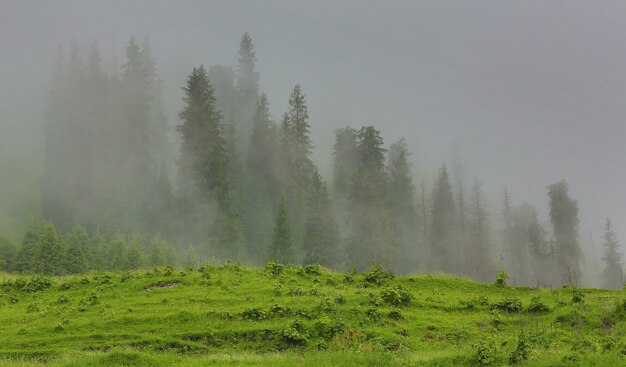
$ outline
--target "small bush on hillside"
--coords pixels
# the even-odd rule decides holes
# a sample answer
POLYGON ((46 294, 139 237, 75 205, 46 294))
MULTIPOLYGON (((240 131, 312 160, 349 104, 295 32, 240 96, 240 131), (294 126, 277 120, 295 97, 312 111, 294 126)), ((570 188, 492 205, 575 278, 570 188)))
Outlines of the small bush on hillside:
POLYGON ((390 270, 386 269, 380 265, 372 265, 363 275, 365 281, 371 284, 381 285, 395 278, 395 276, 390 270))
POLYGON ((495 347, 492 342, 484 341, 480 342, 472 345, 472 346, 475 351, 474 358, 473 356, 474 361, 478 366, 482 366, 487 367, 492 366, 496 364, 496 355, 497 351, 495 347))
POLYGON ((321 266, 318 264, 309 264, 304 267, 304 273, 311 275, 321 275, 321 266))
POLYGON ((353 283, 355 279, 355 278, 358 274, 359 273, 355 270, 357 269, 353 267, 350 272, 346 273, 344 278, 344 282, 347 283, 353 283))
POLYGON ((517 298, 506 298, 506 299, 499 301, 501 302, 493 303, 491 306, 492 309, 498 309, 507 312, 518 312, 522 310, 522 305, 521 301, 517 298))
POLYGON ((28 313, 38 312, 39 311, 39 307, 37 303, 32 303, 28 305, 27 310, 28 313))
POLYGON ((396 309, 392 309, 394 310, 389 311, 388 316, 390 319, 395 320, 402 320, 403 318, 403 317, 400 310, 396 309))
POLYGON ((268 314, 267 312, 259 308, 253 308, 243 311, 242 315, 245 320, 259 321, 267 319, 269 315, 268 314))
POLYGON ((513 365, 522 363, 528 359, 530 355, 531 351, 531 345, 529 340, 526 334, 522 331, 518 336, 517 346, 511 353, 509 357, 509 363, 513 365))
POLYGON ((405 291, 399 287, 389 287, 381 290, 381 297, 383 301, 394 306, 405 306, 409 304, 412 298, 411 294, 405 291))
POLYGON ((281 341, 290 346, 305 346, 308 342, 308 337, 303 324, 300 320, 296 319, 295 321, 291 323, 288 327, 284 328, 280 333, 281 341))
POLYGON ((290 308, 285 306, 277 305, 279 304, 275 304, 270 307, 270 308, 268 312, 269 315, 273 317, 282 317, 288 315, 290 312, 290 308))
POLYGON ((551 310, 550 309, 546 304, 541 301, 540 297, 533 297, 527 309, 529 313, 537 313, 548 312, 551 310))
POLYGON ((265 272, 269 275, 276 277, 282 274, 285 268, 285 266, 281 264, 273 262, 274 261, 270 261, 266 264, 265 268, 265 272))
POLYGON ((507 286, 507 285, 506 281, 509 277, 508 273, 504 270, 504 267, 501 267, 496 279, 495 284, 497 287, 501 287, 503 288, 507 286))
POLYGON ((65 295, 61 295, 57 300, 57 303, 61 304, 65 304, 70 302, 70 298, 65 295))
POLYGON ((344 296, 340 294, 338 295, 336 295, 334 300, 335 304, 345 304, 346 302, 346 300, 344 296))
POLYGON ((583 291, 580 289, 574 287, 573 289, 572 287, 572 302, 575 303, 581 303, 583 300, 585 295, 583 291))

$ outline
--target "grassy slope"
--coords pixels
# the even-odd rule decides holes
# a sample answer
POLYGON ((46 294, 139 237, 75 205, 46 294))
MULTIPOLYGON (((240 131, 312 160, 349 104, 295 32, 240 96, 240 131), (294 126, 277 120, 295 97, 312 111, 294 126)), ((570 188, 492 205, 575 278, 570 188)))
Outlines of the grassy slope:
POLYGON ((30 366, 45 363, 50 366, 247 366, 260 365, 283 366, 481 366, 477 358, 479 350, 485 365, 507 365, 522 332, 526 335, 527 366, 626 366, 624 292, 586 289, 583 302, 572 302, 572 289, 547 290, 526 288, 503 288, 447 276, 418 276, 397 278, 380 285, 368 283, 361 274, 346 282, 346 275, 322 270, 321 274, 309 274, 303 268, 287 267, 280 276, 273 276, 263 269, 242 268, 232 263, 217 267, 207 267, 205 273, 189 269, 168 274, 163 268, 147 271, 53 278, 49 289, 35 291, 24 289, 23 284, 33 278, 0 275, 0 366, 30 366), (410 304, 394 307, 380 297, 386 291, 397 287, 412 296, 410 304), (523 306, 522 312, 492 311, 493 305, 506 299, 518 299, 523 306), (532 314, 526 309, 535 296, 551 310, 532 314))

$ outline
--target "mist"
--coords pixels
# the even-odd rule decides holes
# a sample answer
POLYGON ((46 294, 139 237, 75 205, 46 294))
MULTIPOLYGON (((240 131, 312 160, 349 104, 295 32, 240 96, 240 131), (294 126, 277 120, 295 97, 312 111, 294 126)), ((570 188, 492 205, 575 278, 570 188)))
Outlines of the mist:
MULTIPOLYGON (((379 262, 401 273, 449 272, 491 282, 503 265, 519 285, 559 286, 570 277, 588 286, 604 286, 604 236, 607 217, 618 239, 626 236, 625 145, 626 52, 622 2, 525 2, 512 5, 490 0, 465 4, 450 2, 318 2, 310 4, 276 1, 161 2, 7 1, 0 3, 0 232, 16 244, 16 253, 27 242, 29 230, 49 221, 70 249, 83 226, 90 237, 153 254, 159 245, 166 261, 195 262, 229 258, 256 265, 271 259, 287 262, 318 262, 337 269, 363 268, 379 262), (186 93, 190 76, 203 64, 216 99, 215 106, 228 163, 218 170, 228 178, 223 183, 210 174, 200 177, 192 160, 216 155, 200 151, 184 137, 186 93), (306 172, 304 180, 281 155, 281 126, 287 113, 299 127, 302 104, 289 102, 299 84, 311 129, 297 172, 306 172), (271 151, 254 164, 250 148, 255 121, 264 121, 271 151), (245 31, 249 34, 255 55, 253 68, 242 70, 241 40, 245 31), (139 75, 131 70, 128 53, 132 37, 135 41, 139 75), (359 152, 380 137, 380 150, 359 161, 359 152), (133 136, 132 121, 144 121, 150 134, 133 136), (552 265, 535 261, 549 253, 557 265, 555 274, 542 271, 552 265), (258 114, 261 94, 267 95, 267 114, 258 114), (337 149, 339 128, 347 140, 337 149), (290 243, 290 256, 278 245, 290 243), (242 96, 241 90, 254 90, 254 94, 242 96), (308 248, 311 242, 327 245, 308 248)), ((617 253, 624 253, 623 241, 617 243, 617 253)))

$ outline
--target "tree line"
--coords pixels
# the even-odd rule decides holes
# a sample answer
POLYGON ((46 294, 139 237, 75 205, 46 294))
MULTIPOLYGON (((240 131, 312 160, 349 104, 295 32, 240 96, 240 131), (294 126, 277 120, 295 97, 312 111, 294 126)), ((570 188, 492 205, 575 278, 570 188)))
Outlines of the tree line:
MULTIPOLYGON (((496 227, 487 207, 489 202, 477 177, 466 187, 460 174, 451 175, 443 164, 430 191, 417 189, 410 163, 411 152, 403 139, 386 146, 381 133, 373 124, 355 128, 348 126, 335 130, 332 176, 327 182, 312 158, 313 145, 306 93, 297 83, 286 100, 285 113, 276 121, 270 113, 270 100, 260 89, 256 52, 249 34, 243 33, 236 65, 194 66, 182 86, 183 102, 175 129, 170 128, 163 100, 163 87, 149 41, 131 38, 126 48, 126 60, 118 73, 106 74, 96 43, 87 51, 72 42, 68 53, 59 52, 50 88, 45 124, 45 157, 42 184, 44 222, 30 227, 19 247, 7 238, 0 239, 0 263, 5 271, 60 273, 74 273, 94 269, 129 269, 143 266, 188 263, 227 258, 257 265, 271 259, 283 263, 316 263, 333 268, 363 270, 376 262, 402 273, 438 271, 464 275, 483 281, 492 280, 500 267, 505 267, 518 284, 552 286, 581 280, 583 261, 578 232, 578 203, 570 197, 565 180, 547 186, 550 228, 545 228, 538 218, 537 210, 528 203, 513 205, 509 190, 504 188, 496 227)), ((604 239, 605 287, 623 287, 622 260, 616 236, 608 220, 604 239)))

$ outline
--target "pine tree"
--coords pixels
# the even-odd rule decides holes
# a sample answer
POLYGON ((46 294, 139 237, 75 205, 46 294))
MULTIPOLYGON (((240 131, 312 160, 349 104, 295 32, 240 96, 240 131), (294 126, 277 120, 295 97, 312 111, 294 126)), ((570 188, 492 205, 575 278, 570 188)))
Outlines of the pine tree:
POLYGON ((331 268, 340 262, 339 249, 339 229, 336 222, 326 183, 322 179, 320 175, 316 173, 313 177, 311 185, 311 190, 308 202, 305 224, 303 244, 304 254, 304 264, 310 264, 317 263, 331 268))
POLYGON ((252 127, 256 104, 259 97, 259 73, 255 71, 256 53, 250 37, 246 31, 241 39, 240 43, 238 63, 236 71, 236 89, 238 96, 238 101, 235 119, 238 124, 238 130, 243 138, 241 142, 241 147, 240 151, 244 151, 244 147, 249 146, 248 141, 252 127))
POLYGON ((55 228, 53 224, 49 223, 43 227, 39 236, 38 256, 36 260, 36 271, 41 273, 58 275, 65 272, 63 261, 65 256, 65 247, 63 241, 58 236, 55 228))
POLYGON ((578 207, 577 202, 569 197, 568 190, 568 185, 564 179, 554 184, 548 186, 548 190, 551 222, 553 226, 556 244, 557 260, 557 268, 565 282, 576 282, 582 277, 581 268, 581 250, 578 241, 578 207))
POLYGON ((31 273, 37 271, 37 266, 39 254, 39 238, 41 231, 41 227, 30 225, 27 229, 21 246, 17 254, 13 268, 15 271, 25 273, 31 273))
POLYGON ((604 286, 609 289, 623 289, 625 281, 623 271, 623 255, 619 250, 619 244, 615 233, 612 228, 611 222, 607 217, 604 235, 604 241, 603 245, 604 249, 604 254, 603 259, 605 263, 605 268, 603 272, 604 286))
POLYGON ((283 161, 283 173, 286 179, 296 193, 296 197, 300 198, 302 194, 308 191, 307 185, 313 173, 313 163, 310 158, 312 147, 312 142, 310 136, 310 128, 308 111, 305 96, 300 85, 296 85, 290 94, 288 111, 284 115, 280 130, 283 161))
POLYGON ((475 274, 476 278, 483 281, 487 281, 494 278, 497 270, 490 255, 491 245, 491 241, 486 198, 482 189, 482 185, 478 179, 474 178, 473 187, 472 185, 469 205, 468 226, 470 238, 468 250, 465 254, 465 274, 471 275, 475 274))
POLYGON ((126 244, 125 238, 121 235, 117 234, 113 239, 108 249, 107 260, 107 270, 120 270, 125 268, 126 244))
POLYGON ((163 240, 159 235, 151 241, 150 245, 149 262, 148 260, 150 266, 164 266, 168 264, 168 261, 165 255, 165 251, 167 246, 167 242, 163 240))
POLYGON ((274 226, 272 239, 269 250, 269 259, 283 264, 287 264, 293 259, 293 255, 291 233, 287 211, 284 200, 281 198, 274 226))
MULTIPOLYGON (((214 200, 218 205, 218 210, 215 216, 214 233, 217 238, 215 249, 218 256, 224 258, 234 258, 240 255, 241 247, 241 231, 240 220, 234 209, 231 194, 231 184, 228 178, 229 166, 226 143, 223 126, 221 122, 221 113, 215 109, 215 97, 204 67, 194 68, 188 78, 184 98, 185 106, 179 115, 183 123, 177 127, 182 136, 182 143, 179 164, 179 177, 183 180, 182 185, 183 190, 197 193, 205 205, 209 205, 214 200)), ((195 198, 194 194, 188 198, 187 203, 195 198)))
POLYGON ((124 254, 123 269, 127 270, 138 269, 145 265, 145 254, 143 250, 141 238, 134 236, 131 240, 124 254))
POLYGON ((418 222, 415 201, 415 189, 413 184, 411 171, 408 159, 410 155, 406 142, 402 139, 390 146, 388 154, 386 171, 388 172, 389 181, 388 190, 390 217, 394 219, 391 221, 392 233, 400 245, 399 251, 399 255, 395 261, 397 267, 403 272, 408 272, 414 270, 419 262, 417 244, 418 239, 417 234, 418 222))
POLYGON ((87 257, 87 253, 90 246, 90 240, 86 229, 82 226, 76 226, 69 235, 66 240, 67 248, 64 261, 64 267, 67 272, 71 274, 77 274, 82 273, 89 269, 89 265, 87 257))
POLYGON ((15 260, 17 253, 17 249, 14 243, 10 238, 0 235, 0 271, 7 272, 13 269, 15 260))
POLYGON ((350 234, 346 249, 347 265, 363 270, 374 264, 381 264, 385 266, 392 266, 396 255, 398 245, 391 236, 390 220, 387 208, 387 177, 385 171, 385 155, 386 151, 383 147, 384 143, 379 131, 372 126, 368 126, 360 129, 357 134, 358 144, 358 164, 352 179, 350 197, 350 207, 351 217, 350 234))
POLYGON ((456 219, 456 212, 452 189, 449 178, 446 166, 444 164, 439 173, 438 179, 433 190, 432 201, 430 238, 431 244, 432 270, 452 272, 457 272, 459 268, 453 259, 458 258, 458 249, 455 241, 456 219))
POLYGON ((251 260, 259 262, 264 260, 272 233, 271 229, 280 191, 279 181, 277 175, 277 157, 276 153, 277 143, 276 129, 270 117, 267 97, 263 93, 257 104, 247 160, 246 208, 244 220, 248 250, 251 260))
POLYGON ((333 189, 345 197, 349 196, 351 189, 352 179, 358 165, 358 153, 357 130, 347 126, 347 127, 335 130, 335 135, 333 169, 333 189))

